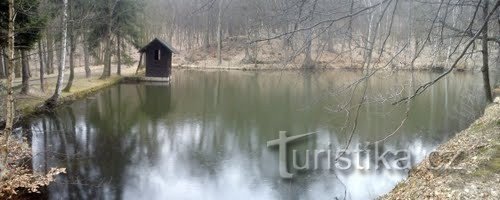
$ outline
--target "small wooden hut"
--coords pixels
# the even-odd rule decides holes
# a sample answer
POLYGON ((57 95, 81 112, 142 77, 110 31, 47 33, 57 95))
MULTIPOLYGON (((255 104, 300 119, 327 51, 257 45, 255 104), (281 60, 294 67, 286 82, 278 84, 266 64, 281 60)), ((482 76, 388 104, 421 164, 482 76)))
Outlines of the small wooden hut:
POLYGON ((171 75, 172 61, 172 57, 173 53, 178 53, 171 45, 157 38, 156 38, 147 45, 138 51, 141 53, 141 61, 144 54, 145 54, 146 78, 162 78, 169 79, 171 75))

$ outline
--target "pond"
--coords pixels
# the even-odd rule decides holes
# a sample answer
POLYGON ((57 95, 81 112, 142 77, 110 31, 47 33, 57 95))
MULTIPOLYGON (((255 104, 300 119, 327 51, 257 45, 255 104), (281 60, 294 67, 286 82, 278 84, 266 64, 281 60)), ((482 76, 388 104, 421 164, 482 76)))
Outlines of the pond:
MULTIPOLYGON (((485 106, 480 74, 456 73, 439 82, 409 104, 391 105, 413 88, 439 75, 428 72, 382 72, 368 80, 365 101, 357 110, 365 83, 360 84, 355 92, 344 89, 362 76, 361 72, 335 70, 308 73, 267 71, 258 72, 240 71, 200 71, 176 70, 171 85, 156 83, 120 84, 104 90, 90 97, 59 108, 55 113, 43 115, 30 120, 23 128, 32 132, 33 169, 44 172, 53 167, 65 167, 68 173, 59 177, 55 183, 49 186, 47 194, 49 199, 258 199, 373 199, 388 192, 407 176, 408 169, 373 168, 367 169, 365 165, 374 164, 370 159, 353 162, 366 168, 353 167, 346 169, 335 168, 337 158, 333 152, 318 162, 316 167, 299 170, 293 163, 303 166, 310 159, 308 150, 327 149, 337 150, 345 148, 377 151, 386 150, 406 150, 411 157, 410 165, 415 165, 442 143, 448 140, 479 117, 485 106), (290 173, 295 174, 291 180, 280 177, 279 147, 267 147, 268 141, 279 139, 279 131, 286 131, 288 136, 316 133, 287 147, 287 161, 298 159, 285 164, 290 173), (375 150, 372 142, 382 140, 375 150), (404 121, 408 107, 408 118, 404 121)), ((393 156, 392 161, 403 157, 393 156)), ((363 153, 360 158, 370 157, 363 153)))

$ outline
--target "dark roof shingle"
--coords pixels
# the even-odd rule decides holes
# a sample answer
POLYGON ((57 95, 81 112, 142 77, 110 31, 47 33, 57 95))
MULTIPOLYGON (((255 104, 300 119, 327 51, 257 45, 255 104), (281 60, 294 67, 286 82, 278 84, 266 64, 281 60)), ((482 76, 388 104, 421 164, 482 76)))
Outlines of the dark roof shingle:
POLYGON ((153 43, 155 42, 159 42, 162 45, 167 48, 171 51, 172 51, 172 53, 178 54, 179 52, 168 43, 163 41, 163 40, 156 38, 154 39, 147 45, 139 50, 140 54, 141 53, 145 52, 148 47, 153 43))

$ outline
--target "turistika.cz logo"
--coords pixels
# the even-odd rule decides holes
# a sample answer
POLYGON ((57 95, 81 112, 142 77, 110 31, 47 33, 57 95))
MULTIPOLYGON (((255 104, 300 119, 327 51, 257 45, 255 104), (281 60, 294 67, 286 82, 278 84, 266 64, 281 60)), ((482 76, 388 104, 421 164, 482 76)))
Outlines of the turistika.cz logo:
MULTIPOLYGON (((289 163, 288 154, 289 150, 287 146, 318 134, 317 132, 308 133, 300 135, 292 136, 288 137, 286 131, 280 131, 278 139, 267 142, 267 147, 278 147, 279 156, 278 157, 278 165, 280 177, 291 180, 294 176, 290 169, 297 171, 326 170, 339 170, 343 171, 356 170, 366 171, 373 170, 408 170, 412 168, 416 162, 410 151, 406 149, 398 150, 385 150, 381 144, 377 143, 371 143, 351 145, 354 148, 333 149, 331 144, 325 149, 307 149, 302 152, 292 149, 291 163, 289 163), (306 155, 301 165, 298 163, 299 155, 306 155), (360 148, 369 146, 371 148, 360 148), (326 162, 326 166, 321 164, 326 162)), ((447 152, 443 153, 433 152, 429 156, 438 155, 446 155, 450 158, 447 162, 433 163, 428 163, 428 169, 460 169, 459 167, 452 167, 453 162, 464 152, 447 152)))

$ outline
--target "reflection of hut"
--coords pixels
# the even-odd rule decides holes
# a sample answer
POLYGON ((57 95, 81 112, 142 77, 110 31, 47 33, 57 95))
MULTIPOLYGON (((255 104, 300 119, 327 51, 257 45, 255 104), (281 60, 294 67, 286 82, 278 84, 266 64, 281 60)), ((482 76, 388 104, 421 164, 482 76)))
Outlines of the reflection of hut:
POLYGON ((154 81, 155 80, 159 81, 164 80, 162 81, 169 80, 171 75, 172 61, 172 53, 178 53, 171 45, 156 38, 138 52, 141 53, 141 61, 142 59, 142 55, 145 54, 146 76, 146 80, 150 80, 154 81))
POLYGON ((154 121, 166 115, 170 112, 171 106, 171 88, 168 84, 154 83, 143 84, 144 94, 144 101, 141 109, 151 118, 150 120, 154 121))

